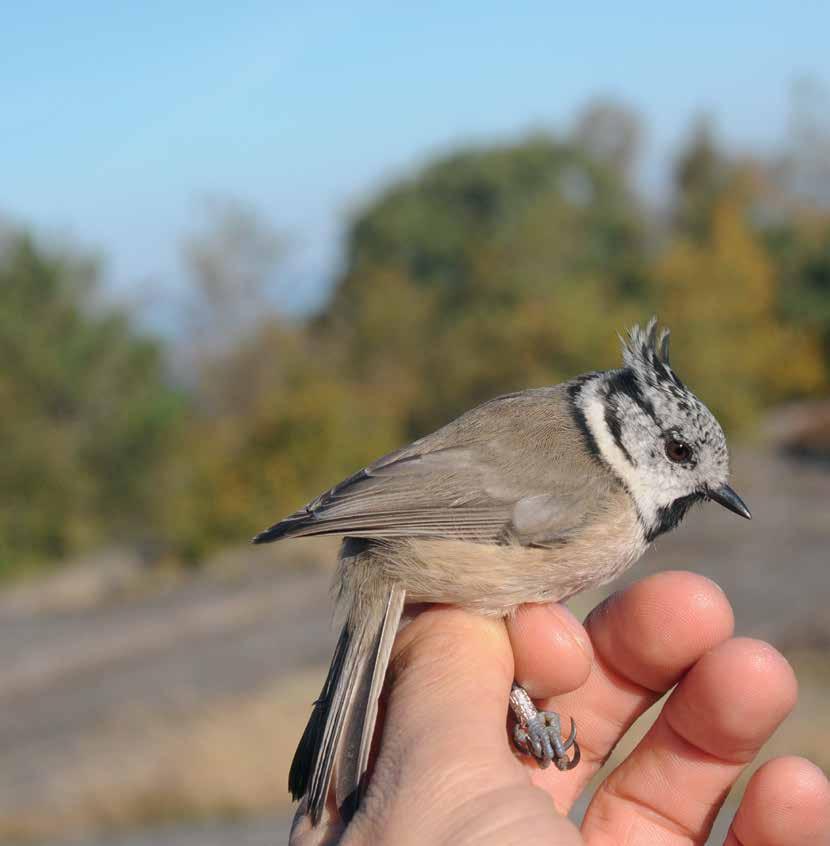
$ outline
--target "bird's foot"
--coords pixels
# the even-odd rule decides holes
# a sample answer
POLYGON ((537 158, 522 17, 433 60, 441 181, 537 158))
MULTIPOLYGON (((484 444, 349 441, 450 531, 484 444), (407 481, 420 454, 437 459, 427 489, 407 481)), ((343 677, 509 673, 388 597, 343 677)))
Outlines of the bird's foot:
POLYGON ((533 755, 541 768, 547 768, 553 761, 559 770, 565 771, 572 769, 579 763, 581 755, 576 739, 575 722, 571 718, 571 732, 565 740, 562 736, 560 716, 556 712, 546 711, 538 711, 524 689, 514 683, 510 697, 510 704, 517 721, 513 729, 513 743, 522 754, 533 755), (573 757, 569 758, 567 752, 573 747, 573 757))

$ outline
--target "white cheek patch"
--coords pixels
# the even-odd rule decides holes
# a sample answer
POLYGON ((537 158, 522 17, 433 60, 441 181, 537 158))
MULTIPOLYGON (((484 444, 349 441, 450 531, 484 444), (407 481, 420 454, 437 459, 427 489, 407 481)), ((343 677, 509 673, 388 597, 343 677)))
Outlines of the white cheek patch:
POLYGON ((660 506, 649 484, 629 461, 616 442, 605 420, 605 403, 599 390, 603 380, 597 379, 585 385, 579 395, 577 401, 585 417, 587 426, 596 443, 602 457, 626 487, 633 498, 644 525, 649 528, 656 525, 660 506))

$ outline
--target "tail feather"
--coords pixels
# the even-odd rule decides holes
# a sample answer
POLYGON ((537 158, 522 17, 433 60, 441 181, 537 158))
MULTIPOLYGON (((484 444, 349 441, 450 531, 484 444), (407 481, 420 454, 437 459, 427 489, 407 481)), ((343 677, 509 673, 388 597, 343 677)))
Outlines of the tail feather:
POLYGON ((329 712, 326 716, 320 745, 312 769, 307 796, 308 808, 312 821, 316 825, 320 818, 326 799, 338 751, 340 736, 349 713, 355 690, 359 688, 359 677, 364 670, 366 660, 365 655, 366 627, 362 627, 359 631, 350 634, 347 648, 341 668, 335 683, 329 712))
POLYGON ((294 756, 289 776, 289 788, 294 798, 307 796, 307 811, 314 825, 318 823, 323 811, 333 772, 337 770, 336 799, 345 817, 350 818, 362 797, 363 783, 377 712, 378 699, 404 603, 405 592, 400 587, 391 587, 382 613, 360 621, 357 626, 346 625, 341 633, 327 678, 294 756))
POLYGON ((384 614, 361 673, 360 683, 346 719, 338 753, 335 792, 336 801, 346 824, 351 819, 359 804, 365 788, 363 776, 366 772, 378 709, 378 702, 396 633, 404 605, 405 591, 399 587, 392 587, 389 593, 384 614))
POLYGON ((294 800, 298 800, 307 793, 311 776, 318 758, 323 736, 323 730, 326 725, 334 689, 341 672, 349 640, 347 628, 343 626, 321 694, 314 703, 313 710, 294 755, 289 773, 289 790, 294 800))

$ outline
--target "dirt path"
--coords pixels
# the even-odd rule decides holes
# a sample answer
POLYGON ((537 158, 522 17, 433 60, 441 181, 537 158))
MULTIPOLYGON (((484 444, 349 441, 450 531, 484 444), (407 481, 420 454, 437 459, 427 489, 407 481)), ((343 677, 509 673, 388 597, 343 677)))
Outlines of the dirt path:
POLYGON ((288 843, 292 818, 287 815, 277 816, 265 816, 247 820, 166 826, 92 840, 64 840, 43 846, 281 846, 288 843))
MULTIPOLYGON (((275 572, 259 565, 234 580, 188 582, 166 593, 127 604, 115 603, 81 612, 0 619, 0 803, 0 816, 14 817, 17 809, 52 801, 63 785, 72 790, 73 765, 83 761, 99 741, 102 733, 113 734, 113 727, 159 722, 173 725, 185 722, 211 706, 276 683, 302 669, 326 662, 333 639, 328 598, 329 574, 317 569, 301 572, 275 572)), ((141 758, 141 737, 134 737, 135 758, 141 758)))

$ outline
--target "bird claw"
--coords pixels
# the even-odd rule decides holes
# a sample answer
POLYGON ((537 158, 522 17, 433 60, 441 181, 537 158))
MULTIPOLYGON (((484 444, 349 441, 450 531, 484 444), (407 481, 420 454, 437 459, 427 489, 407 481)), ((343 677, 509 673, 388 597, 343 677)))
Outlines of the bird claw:
POLYGON ((576 741, 576 729, 574 721, 571 717, 571 731, 567 738, 563 739, 561 733, 561 720, 557 713, 549 711, 537 711, 534 716, 516 723, 513 730, 513 742, 517 749, 524 754, 531 755, 536 759, 540 767, 544 769, 554 762, 560 771, 567 771, 577 766, 581 757, 580 748, 576 741), (573 747, 573 757, 569 758, 567 753, 573 747))
POLYGON ((576 724, 572 718, 570 735, 564 740, 562 737, 560 716, 556 713, 551 711, 538 711, 526 690, 514 681, 510 694, 510 706, 517 720, 512 733, 513 743, 520 752, 534 757, 541 768, 547 768, 553 761, 559 770, 566 771, 574 768, 579 763, 581 756, 580 748, 576 742, 576 724), (567 752, 573 746, 573 757, 569 759, 567 752))

